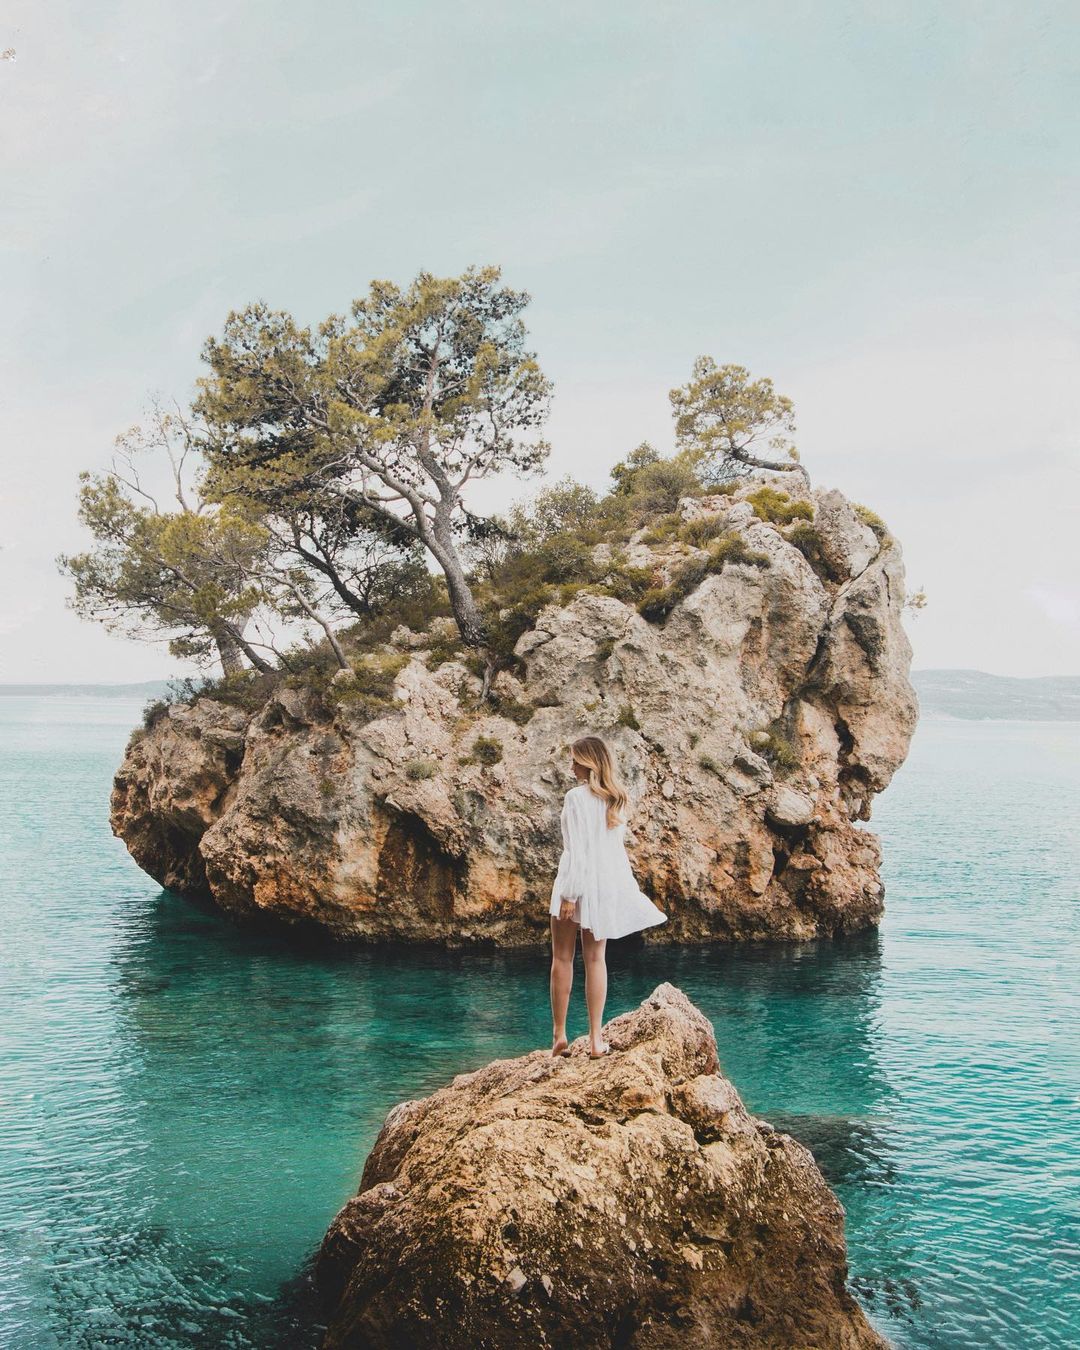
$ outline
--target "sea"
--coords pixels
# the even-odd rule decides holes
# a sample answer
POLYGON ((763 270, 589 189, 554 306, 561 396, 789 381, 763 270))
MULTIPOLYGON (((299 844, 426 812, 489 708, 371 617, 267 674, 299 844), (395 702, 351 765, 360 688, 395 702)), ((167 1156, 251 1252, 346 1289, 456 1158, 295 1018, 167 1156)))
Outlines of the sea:
MULTIPOLYGON (((300 944, 279 932, 252 931, 161 888, 136 867, 108 827, 108 791, 141 702, 77 695, 0 697, 0 1345, 6 1350, 190 1347, 314 1348, 324 1327, 311 1276, 312 1257, 335 1212, 356 1191, 364 1160, 389 1109, 486 1062, 551 1044, 546 951, 461 952, 300 944)), ((875 1324, 898 1348, 1038 1350, 1080 1346, 1080 722, 966 721, 925 717, 903 765, 866 824, 882 837, 887 912, 880 930, 837 941, 686 948, 609 943, 609 1017, 636 1006, 662 980, 679 985, 714 1023, 722 1068, 752 1111, 808 1145, 845 1208, 850 1284, 875 1324)), ((586 1030, 579 966, 572 1003, 571 1036, 586 1030)))

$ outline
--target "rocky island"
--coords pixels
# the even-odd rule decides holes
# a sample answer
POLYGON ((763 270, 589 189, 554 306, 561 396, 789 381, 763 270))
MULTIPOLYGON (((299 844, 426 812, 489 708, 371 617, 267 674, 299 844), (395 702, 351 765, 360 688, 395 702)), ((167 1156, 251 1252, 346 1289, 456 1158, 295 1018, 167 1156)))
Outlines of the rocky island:
POLYGON ((670 918, 647 942, 683 942, 834 935, 876 924, 884 908, 878 839, 861 823, 905 756, 918 717, 909 676, 911 649, 900 619, 906 595, 900 544, 877 517, 836 490, 809 487, 804 476, 747 474, 720 487, 692 489, 624 534, 564 533, 530 602, 504 608, 506 658, 491 677, 461 644, 446 612, 388 628, 323 680, 279 678, 238 699, 229 687, 156 708, 132 738, 112 792, 111 823, 141 868, 170 890, 208 898, 235 916, 267 915, 346 939, 502 945, 536 944, 546 935, 548 897, 560 847, 558 811, 569 785, 566 745, 586 731, 605 735, 617 755, 634 807, 626 842, 639 882, 670 918))
POLYGON ((467 1350, 529 1345, 591 1347, 776 1347, 856 1350, 886 1347, 847 1289, 843 1212, 806 1147, 748 1113, 720 1069, 712 1026, 678 989, 663 983, 637 1009, 615 1018, 605 1028, 613 1053, 600 1062, 590 1060, 582 1037, 563 1059, 540 1051, 464 1073, 426 1099, 401 1103, 390 1112, 365 1165, 358 1193, 333 1221, 318 1258, 316 1279, 330 1311, 326 1350, 383 1350, 408 1345, 467 1350))

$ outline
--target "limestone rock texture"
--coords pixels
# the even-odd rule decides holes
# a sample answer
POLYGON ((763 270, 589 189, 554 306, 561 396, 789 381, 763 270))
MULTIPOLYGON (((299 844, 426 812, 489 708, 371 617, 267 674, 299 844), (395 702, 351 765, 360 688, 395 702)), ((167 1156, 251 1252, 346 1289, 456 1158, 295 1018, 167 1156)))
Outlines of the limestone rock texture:
MULTIPOLYGON (((626 844, 638 882, 670 918, 635 941, 676 942, 830 936, 874 925, 884 911, 878 837, 860 825, 906 755, 919 710, 909 676, 911 647, 903 627, 904 571, 900 545, 888 531, 872 529, 838 490, 808 489, 785 474, 782 486, 812 509, 813 549, 797 546, 793 526, 759 518, 747 497, 762 485, 750 480, 732 494, 682 499, 679 515, 735 536, 767 562, 726 562, 682 598, 661 623, 647 621, 632 603, 586 588, 544 609, 516 646, 517 666, 493 681, 497 704, 480 702, 480 680, 459 659, 436 661, 443 619, 421 634, 400 626, 390 639, 403 664, 384 712, 360 715, 341 700, 330 711, 306 690, 281 685, 255 714, 204 696, 169 708, 150 728, 133 733, 112 796, 112 825, 141 867, 169 889, 208 897, 236 916, 266 914, 347 939, 501 946, 546 941, 550 890, 561 847, 558 813, 572 778, 567 745, 586 732, 606 737, 632 797, 626 844), (473 754, 478 737, 488 741, 486 756, 473 754)), ((650 544, 643 529, 627 545, 617 566, 651 569, 658 587, 706 552, 676 538, 650 544)), ((612 546, 599 544, 593 557, 606 562, 612 546)))
POLYGON ((363 1169, 359 1192, 335 1218, 317 1258, 316 1278, 328 1310, 327 1350, 421 1346, 447 1350, 533 1346, 657 1348, 738 1347, 844 1348, 886 1346, 848 1291, 843 1211, 805 1146, 747 1113, 733 1085, 721 1075, 712 1025, 681 991, 665 982, 635 1010, 615 1018, 604 1028, 612 1053, 590 1060, 584 1036, 560 1059, 543 1049, 460 1075, 425 1099, 401 1103, 389 1113, 363 1169))

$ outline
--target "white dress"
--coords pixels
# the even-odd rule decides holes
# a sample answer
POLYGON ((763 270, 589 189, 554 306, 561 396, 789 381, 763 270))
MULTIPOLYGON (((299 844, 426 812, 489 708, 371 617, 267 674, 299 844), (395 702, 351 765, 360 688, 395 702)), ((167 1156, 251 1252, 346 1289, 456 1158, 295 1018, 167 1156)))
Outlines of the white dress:
POLYGON ((563 850, 551 892, 550 913, 558 918, 563 897, 576 899, 574 918, 582 927, 590 930, 596 939, 614 939, 667 921, 667 916, 639 889, 624 846, 625 821, 609 829, 606 820, 607 803, 594 793, 586 782, 567 791, 561 815, 563 850))

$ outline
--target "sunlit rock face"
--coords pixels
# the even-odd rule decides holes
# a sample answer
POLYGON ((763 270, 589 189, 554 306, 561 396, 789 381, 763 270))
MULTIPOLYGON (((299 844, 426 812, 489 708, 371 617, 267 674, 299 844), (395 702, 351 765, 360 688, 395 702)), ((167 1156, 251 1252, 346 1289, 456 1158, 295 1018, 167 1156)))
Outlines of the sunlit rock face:
POLYGON ((402 1346, 436 1346, 446 1350, 517 1350, 520 1346, 629 1347, 646 1350, 725 1347, 858 1350, 885 1347, 847 1288, 843 1212, 806 1147, 746 1111, 733 1085, 721 1075, 712 1026, 680 990, 663 983, 637 1009, 614 1019, 604 1028, 612 1053, 590 1060, 584 1037, 561 1059, 541 1050, 464 1074, 423 1100, 403 1102, 391 1111, 365 1164, 358 1193, 333 1220, 315 1267, 329 1317, 326 1350, 395 1350, 402 1346))
MULTIPOLYGON (((434 664, 435 633, 396 630, 393 647, 408 660, 395 679, 393 705, 374 719, 282 686, 255 715, 207 698, 175 707, 131 740, 112 798, 112 826, 144 870, 173 890, 210 897, 225 910, 308 923, 340 938, 522 945, 545 938, 550 890, 561 846, 558 814, 570 777, 567 745, 583 733, 602 734, 615 753, 633 805, 626 842, 639 883, 670 918, 635 941, 682 942, 832 935, 876 924, 884 909, 878 838, 860 825, 906 755, 918 714, 909 678, 911 648, 902 625, 904 571, 900 544, 887 532, 870 528, 840 492, 803 488, 787 474, 782 485, 814 518, 788 525, 760 519, 748 498, 761 484, 679 504, 681 517, 736 537, 758 557, 708 573, 657 623, 611 595, 580 591, 566 606, 550 605, 517 644, 518 668, 497 676, 493 691, 514 720, 479 700, 480 681, 457 660, 434 664)), ((704 552, 684 542, 646 543, 641 531, 613 566, 651 568, 660 587, 704 552)))

